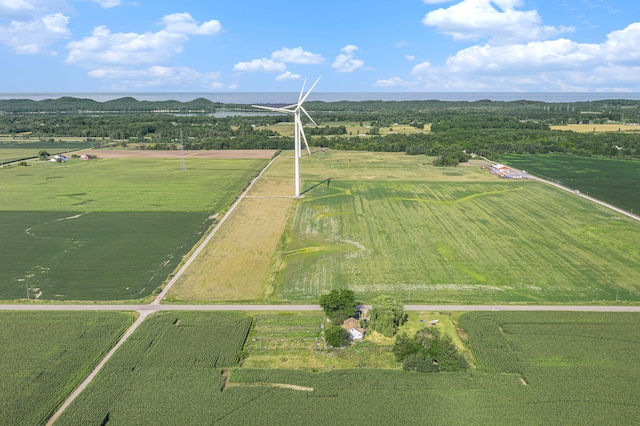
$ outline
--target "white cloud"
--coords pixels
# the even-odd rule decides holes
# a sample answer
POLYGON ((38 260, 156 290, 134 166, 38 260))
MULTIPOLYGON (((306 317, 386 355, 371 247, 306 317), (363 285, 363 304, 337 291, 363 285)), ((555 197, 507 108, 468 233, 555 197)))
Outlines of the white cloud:
POLYGON ((285 72, 277 76, 276 79, 278 81, 286 81, 297 80, 301 79, 301 75, 292 73, 289 71, 285 71, 285 72))
POLYGON ((425 62, 418 64, 413 67, 412 72, 413 75, 419 75, 429 71, 432 67, 430 63, 428 62, 425 62))
POLYGON ((143 65, 150 65, 163 62, 183 51, 183 44, 189 39, 186 35, 174 33, 163 30, 153 33, 112 33, 106 26, 95 27, 91 35, 79 41, 73 41, 68 44, 69 51, 67 62, 92 68, 100 64, 109 64, 122 66, 143 65))
POLYGON ((272 53, 271 57, 273 60, 285 63, 302 64, 320 64, 324 62, 322 55, 304 51, 302 47, 298 47, 291 49, 285 47, 272 53))
POLYGON ((413 55, 411 55, 407 54, 406 56, 405 54, 405 59, 408 61, 413 61, 417 58, 413 55))
POLYGON ((219 72, 209 73, 204 74, 187 67, 150 66, 145 68, 136 69, 118 68, 110 68, 96 69, 89 72, 89 76, 107 80, 117 80, 120 86, 140 88, 166 86, 168 85, 182 87, 200 87, 205 86, 214 87, 218 87, 220 74, 219 72))
POLYGON ((295 74, 287 70, 287 64, 319 64, 323 63, 325 59, 322 55, 306 51, 302 47, 290 48, 284 47, 272 53, 270 58, 253 59, 252 61, 236 63, 233 67, 234 71, 255 72, 276 72, 280 74, 276 77, 276 81, 284 81, 297 80, 301 78, 300 74, 295 74))
POLYGON ((54 55, 56 52, 48 50, 50 46, 60 39, 70 37, 70 32, 67 26, 70 19, 61 13, 55 13, 38 17, 24 21, 14 20, 10 22, 8 26, 0 26, 0 43, 4 44, 12 48, 13 51, 19 54, 47 54, 54 55))
POLYGON ((102 8, 110 8, 115 7, 121 4, 121 0, 93 0, 94 2, 99 4, 102 8))
POLYGON ((262 71, 269 72, 283 72, 286 70, 286 66, 284 63, 275 61, 271 59, 263 58, 261 59, 255 59, 251 61, 247 62, 241 62, 234 65, 233 69, 237 71, 254 72, 262 71))
POLYGON ((348 45, 341 49, 343 53, 338 55, 332 65, 338 72, 352 72, 364 66, 364 61, 363 61, 354 57, 355 53, 358 49, 358 47, 354 45, 348 45))
POLYGON ((544 40, 561 33, 573 31, 572 27, 564 27, 542 26, 540 16, 536 10, 520 11, 515 8, 523 6, 523 0, 463 0, 458 3, 447 8, 440 8, 427 13, 423 20, 424 25, 436 27, 439 31, 452 37, 457 40, 472 40, 482 38, 489 38, 495 43, 505 43, 517 41, 523 41, 544 40))
POLYGON ((174 13, 163 17, 162 22, 165 26, 165 31, 177 34, 194 35, 215 35, 222 31, 222 27, 219 21, 215 20, 211 20, 199 25, 189 13, 174 13))
POLYGON ((59 40, 71 36, 68 27, 69 17, 62 12, 70 8, 64 3, 58 3, 47 0, 0 0, 0 43, 8 46, 17 54, 43 54, 56 55, 55 51, 48 49, 59 40))
POLYGON ((414 83, 405 81, 402 79, 398 77, 393 77, 389 79, 378 79, 374 84, 374 86, 379 87, 405 87, 414 85, 414 83))
POLYGON ((218 21, 212 20, 199 25, 188 13, 166 15, 161 21, 166 27, 156 32, 136 33, 113 33, 105 26, 95 27, 91 35, 81 40, 68 43, 69 52, 67 62, 91 68, 99 68, 103 64, 108 64, 121 66, 148 65, 157 65, 182 52, 183 46, 188 40, 188 35, 214 35, 221 31, 221 27, 218 21))
POLYGON ((134 33, 112 33, 105 25, 94 28, 92 34, 80 40, 72 41, 67 44, 69 51, 66 62, 88 68, 90 77, 108 80, 119 80, 117 87, 143 87, 181 84, 196 88, 209 87, 219 77, 219 73, 201 73, 187 67, 165 66, 168 61, 184 50, 184 44, 188 41, 190 36, 201 35, 215 35, 222 31, 222 27, 218 21, 212 20, 199 24, 189 13, 177 13, 164 16, 160 22, 163 28, 156 32, 134 33))
POLYGON ((611 91, 640 90, 640 23, 634 23, 623 29, 611 32, 603 43, 581 43, 564 38, 560 39, 503 45, 493 45, 489 44, 473 46, 459 51, 447 59, 443 66, 435 66, 427 62, 414 66, 412 73, 424 89, 444 91, 473 90, 508 91, 585 91, 606 90, 611 91))

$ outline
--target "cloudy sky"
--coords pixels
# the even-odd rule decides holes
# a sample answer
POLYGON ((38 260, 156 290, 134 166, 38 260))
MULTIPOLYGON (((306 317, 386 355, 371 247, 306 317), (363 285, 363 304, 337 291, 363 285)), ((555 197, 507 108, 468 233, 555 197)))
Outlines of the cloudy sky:
POLYGON ((322 74, 318 92, 640 92, 640 7, 636 0, 318 0, 0 0, 0 92, 134 92, 191 91, 208 92, 298 91, 304 79, 314 80, 322 74))

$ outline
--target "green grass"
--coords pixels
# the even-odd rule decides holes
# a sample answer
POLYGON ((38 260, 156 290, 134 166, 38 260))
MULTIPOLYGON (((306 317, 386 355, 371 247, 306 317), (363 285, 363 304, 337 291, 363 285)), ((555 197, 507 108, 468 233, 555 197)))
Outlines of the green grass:
POLYGON ((149 317, 121 347, 87 388, 69 407, 55 424, 101 424, 107 419, 110 424, 175 424, 182 423, 199 424, 210 423, 214 412, 222 408, 212 404, 220 394, 224 381, 222 369, 235 365, 250 328, 251 317, 238 313, 164 312, 149 317))
POLYGON ((559 183, 629 211, 640 212, 640 161, 634 161, 555 155, 507 155, 500 158, 505 162, 517 168, 526 170, 534 175, 559 183))
POLYGON ((31 167, 15 167, 0 171, 3 183, 0 193, 0 211, 33 211, 126 212, 214 212, 226 209, 240 190, 258 170, 266 164, 267 160, 248 160, 188 159, 184 162, 188 170, 180 170, 180 159, 99 159, 92 161, 72 160, 62 164, 46 162, 37 162, 31 167))
POLYGON ((30 425, 43 424, 98 363, 133 320, 132 314, 109 312, 0 312, 0 377, 0 424, 30 425))
MULTIPOLYGON (((640 284, 637 279, 640 268, 640 224, 585 200, 540 183, 527 181, 482 180, 474 175, 487 176, 483 171, 460 168, 461 177, 439 176, 440 171, 428 170, 418 175, 421 166, 413 163, 399 171, 391 156, 366 168, 374 178, 353 180, 347 178, 361 173, 356 161, 350 172, 340 171, 345 176, 311 189, 298 204, 291 224, 283 237, 282 264, 276 282, 275 299, 285 301, 315 301, 319 295, 336 288, 347 287, 355 291, 360 300, 369 301, 378 294, 391 294, 405 301, 420 302, 503 303, 613 303, 617 293, 620 301, 640 302, 640 284)), ((319 161, 306 169, 317 175, 333 176, 335 162, 329 159, 323 172, 319 161)))
POLYGON ((361 342, 339 350, 329 351, 324 349, 322 337, 322 327, 325 316, 321 314, 299 313, 281 313, 277 314, 259 314, 255 316, 254 327, 247 342, 246 357, 241 365, 246 368, 275 369, 298 369, 310 371, 327 371, 346 368, 386 368, 397 369, 401 367, 395 360, 389 349, 391 343, 383 345, 369 341, 361 342))
POLYGON ((143 298, 151 294, 170 274, 213 222, 211 214, 224 212, 251 177, 264 165, 264 160, 191 160, 187 162, 187 170, 179 170, 179 160, 123 160, 71 161, 65 164, 39 163, 31 167, 16 167, 0 170, 3 178, 0 201, 0 238, 5 242, 0 248, 0 300, 27 298, 27 288, 32 298, 63 300, 126 300, 143 298))

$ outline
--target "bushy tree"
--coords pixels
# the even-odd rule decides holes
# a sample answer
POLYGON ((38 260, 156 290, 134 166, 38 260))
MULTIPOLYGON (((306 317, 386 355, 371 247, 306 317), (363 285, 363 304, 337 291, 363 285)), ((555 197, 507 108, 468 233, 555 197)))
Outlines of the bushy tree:
POLYGON ((410 337, 405 333, 396 336, 396 340, 392 349, 397 361, 403 363, 403 369, 412 371, 425 372, 450 371, 457 371, 467 368, 467 363, 463 355, 458 350, 450 336, 441 334, 439 329, 435 327, 428 327, 417 331, 413 337, 410 337))
POLYGON ((346 289, 338 289, 336 290, 332 290, 330 293, 320 296, 319 304, 323 309, 328 318, 335 324, 340 324, 350 317, 354 315, 356 306, 355 295, 353 291, 346 289))
POLYGON ((406 317, 404 313, 404 307, 401 302, 388 296, 383 295, 374 299, 370 313, 370 319, 369 326, 371 330, 376 331, 388 337, 392 337, 397 331, 398 327, 406 321, 406 317))
POLYGON ((325 329, 325 341, 328 347, 341 347, 345 346, 349 343, 351 338, 349 332, 338 325, 328 325, 325 329))

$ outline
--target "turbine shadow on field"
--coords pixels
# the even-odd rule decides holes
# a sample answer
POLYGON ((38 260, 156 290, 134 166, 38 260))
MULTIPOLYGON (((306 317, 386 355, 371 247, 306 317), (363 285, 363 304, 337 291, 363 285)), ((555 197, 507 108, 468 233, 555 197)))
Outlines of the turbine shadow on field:
POLYGON ((332 178, 328 178, 310 187, 302 192, 301 195, 303 195, 308 192, 317 187, 325 183, 326 182, 328 187, 330 186, 330 182, 332 178))

